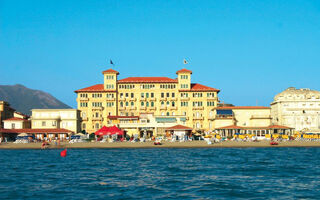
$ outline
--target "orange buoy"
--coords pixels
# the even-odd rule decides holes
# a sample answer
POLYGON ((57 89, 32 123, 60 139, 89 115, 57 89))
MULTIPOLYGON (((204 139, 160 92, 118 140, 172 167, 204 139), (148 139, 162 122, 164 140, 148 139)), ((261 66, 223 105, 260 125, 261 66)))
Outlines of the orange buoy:
POLYGON ((62 157, 66 157, 67 155, 67 149, 64 149, 64 150, 60 152, 60 156, 62 157))

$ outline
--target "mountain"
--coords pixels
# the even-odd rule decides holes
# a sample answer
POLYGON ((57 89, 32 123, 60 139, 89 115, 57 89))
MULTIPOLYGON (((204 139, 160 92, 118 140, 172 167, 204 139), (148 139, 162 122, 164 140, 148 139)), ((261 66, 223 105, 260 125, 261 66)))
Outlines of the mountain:
POLYGON ((57 99, 51 95, 43 91, 30 89, 22 85, 18 84, 15 85, 0 85, 0 100, 7 101, 11 106, 13 108, 22 113, 30 115, 31 113, 31 109, 45 109, 49 108, 53 109, 57 109, 72 108, 57 99))

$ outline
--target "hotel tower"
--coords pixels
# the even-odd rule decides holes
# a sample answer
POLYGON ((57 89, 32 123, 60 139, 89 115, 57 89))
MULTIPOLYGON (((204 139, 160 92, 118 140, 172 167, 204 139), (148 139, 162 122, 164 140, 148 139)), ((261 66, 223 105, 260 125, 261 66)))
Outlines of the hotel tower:
POLYGON ((186 69, 182 69, 176 72, 177 78, 174 79, 166 77, 130 77, 118 80, 119 72, 111 69, 102 72, 104 81, 103 84, 99 84, 74 91, 77 93, 77 104, 78 108, 81 112, 82 122, 81 128, 89 133, 95 132, 104 125, 110 126, 110 119, 116 117, 126 117, 140 116, 141 114, 150 113, 156 116, 164 116, 168 117, 183 116, 184 121, 184 125, 191 127, 195 130, 213 130, 214 112, 219 100, 217 95, 220 90, 196 83, 191 83, 191 79, 192 71, 186 69))

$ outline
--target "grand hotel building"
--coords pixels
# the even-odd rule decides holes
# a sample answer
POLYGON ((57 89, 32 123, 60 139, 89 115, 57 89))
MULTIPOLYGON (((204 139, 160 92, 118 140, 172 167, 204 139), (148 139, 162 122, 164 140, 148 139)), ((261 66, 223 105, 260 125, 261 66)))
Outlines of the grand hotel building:
POLYGON ((118 80, 119 72, 111 69, 102 72, 104 79, 104 84, 99 84, 74 91, 77 93, 77 102, 78 108, 81 112, 82 120, 82 129, 90 133, 95 131, 105 125, 110 125, 110 119, 116 117, 128 117, 139 116, 146 113, 151 113, 155 116, 169 116, 167 117, 183 116, 184 121, 184 125, 191 127, 195 130, 213 130, 214 111, 217 106, 218 100, 218 94, 220 90, 196 83, 191 83, 191 77, 192 71, 185 69, 180 70, 176 72, 178 78, 174 79, 166 77, 130 77, 118 80))

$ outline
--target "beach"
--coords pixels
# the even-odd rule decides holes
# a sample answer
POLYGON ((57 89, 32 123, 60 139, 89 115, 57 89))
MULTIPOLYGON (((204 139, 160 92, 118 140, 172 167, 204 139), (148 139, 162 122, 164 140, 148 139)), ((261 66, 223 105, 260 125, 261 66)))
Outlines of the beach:
MULTIPOLYGON (((160 145, 156 145, 152 142, 134 142, 136 143, 128 142, 121 142, 107 143, 95 142, 69 143, 61 143, 61 145, 56 145, 52 142, 48 147, 48 149, 73 148, 77 149, 96 148, 261 148, 270 147, 274 148, 285 147, 320 147, 320 142, 314 141, 287 141, 281 142, 277 145, 270 145, 269 141, 250 142, 230 141, 226 141, 218 143, 208 144, 204 141, 173 142, 165 141, 160 145)), ((17 143, 19 144, 9 142, 0 144, 0 149, 41 149, 41 143, 17 143)))

